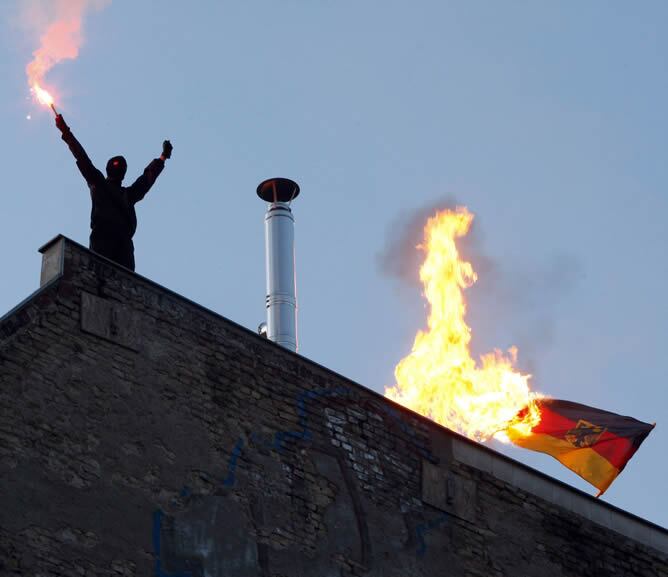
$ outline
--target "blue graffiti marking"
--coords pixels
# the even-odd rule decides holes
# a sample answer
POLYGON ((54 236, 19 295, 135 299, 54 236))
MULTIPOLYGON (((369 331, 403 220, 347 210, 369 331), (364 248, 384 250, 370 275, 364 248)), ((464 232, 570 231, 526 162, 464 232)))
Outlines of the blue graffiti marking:
POLYGON ((228 471, 227 475, 222 484, 227 487, 230 487, 234 485, 236 480, 236 470, 238 462, 238 459, 241 454, 244 444, 244 440, 240 437, 232 451, 230 458, 228 462, 228 471))
POLYGON ((424 536, 431 531, 445 524, 449 518, 449 513, 444 513, 443 515, 424 523, 417 525, 415 530, 418 543, 416 553, 418 557, 422 557, 425 555, 427 547, 424 536))
POLYGON ((298 416, 298 423, 302 430, 292 431, 280 431, 275 433, 274 439, 273 448, 280 452, 284 449, 284 441, 291 438, 297 440, 310 441, 312 437, 312 432, 309 428, 308 423, 308 417, 306 409, 306 405, 307 401, 323 397, 346 396, 350 392, 344 388, 336 388, 330 389, 314 391, 304 391, 298 396, 296 405, 298 416))
MULTIPOLYGON (((296 399, 296 406, 299 429, 278 431, 274 433, 272 442, 268 443, 254 432, 249 436, 252 441, 279 452, 284 451, 286 441, 290 440, 310 442, 314 434, 310 428, 307 410, 307 403, 314 399, 330 397, 346 397, 351 393, 347 388, 340 387, 336 388, 311 391, 307 390, 301 392, 296 399)), ((377 405, 380 409, 396 423, 403 432, 407 434, 420 454, 425 458, 433 462, 436 461, 430 449, 418 436, 415 430, 405 419, 399 410, 386 405, 377 405)), ((234 486, 236 482, 236 472, 239 458, 245 446, 244 438, 238 438, 228 461, 227 470, 227 475, 222 482, 223 486, 228 487, 234 486)))
MULTIPOLYGON (((258 435, 253 432, 249 438, 253 441, 280 452, 284 451, 286 440, 291 439, 299 441, 310 441, 312 438, 312 432, 308 425, 308 416, 306 408, 307 401, 322 397, 343 396, 350 392, 344 388, 338 388, 336 389, 330 389, 314 391, 304 391, 297 396, 296 405, 298 417, 298 422, 300 429, 292 431, 288 430, 276 432, 271 443, 265 441, 258 435)), ((243 438, 239 438, 236 443, 229 458, 227 468, 227 476, 222 482, 223 486, 230 487, 234 486, 236 482, 236 471, 239 458, 244 448, 245 443, 243 438)))
POLYGON ((159 509, 153 513, 153 524, 152 537, 155 560, 155 566, 154 577, 192 577, 192 574, 189 572, 173 574, 164 572, 161 566, 161 532, 163 511, 159 509))

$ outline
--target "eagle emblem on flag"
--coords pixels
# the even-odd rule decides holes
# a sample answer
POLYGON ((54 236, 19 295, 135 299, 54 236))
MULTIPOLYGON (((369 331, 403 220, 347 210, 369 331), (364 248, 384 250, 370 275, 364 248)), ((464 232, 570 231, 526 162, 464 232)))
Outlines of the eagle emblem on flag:
POLYGON ((594 424, 581 418, 577 423, 575 428, 569 430, 563 437, 574 446, 578 448, 585 448, 590 447, 595 444, 606 430, 606 428, 594 424))

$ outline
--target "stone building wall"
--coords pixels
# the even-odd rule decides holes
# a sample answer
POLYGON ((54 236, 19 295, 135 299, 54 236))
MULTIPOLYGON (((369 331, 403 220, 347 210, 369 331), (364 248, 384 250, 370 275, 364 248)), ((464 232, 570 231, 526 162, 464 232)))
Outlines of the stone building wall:
POLYGON ((251 332, 139 276, 133 274, 61 236, 43 249, 42 288, 0 320, 0 576, 80 576, 233 577, 364 576, 579 577, 636 576, 668 577, 668 531, 619 510, 459 436, 314 363, 274 345, 251 332))

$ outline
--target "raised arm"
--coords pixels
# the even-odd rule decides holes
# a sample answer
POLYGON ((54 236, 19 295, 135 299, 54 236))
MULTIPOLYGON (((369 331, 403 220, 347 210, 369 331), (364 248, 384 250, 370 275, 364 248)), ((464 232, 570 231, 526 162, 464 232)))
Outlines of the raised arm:
POLYGON ((144 171, 142 175, 138 177, 136 181, 128 188, 129 200, 134 203, 138 202, 143 199, 155 182, 157 178, 162 171, 164 167, 165 160, 170 159, 173 147, 168 139, 163 142, 163 150, 161 156, 151 161, 144 171))
POLYGON ((102 173, 95 167, 82 146, 72 133, 69 127, 64 120, 62 114, 56 115, 56 126, 61 132, 61 136, 69 148, 76 160, 77 166, 89 185, 89 186, 100 180, 104 180, 102 173))

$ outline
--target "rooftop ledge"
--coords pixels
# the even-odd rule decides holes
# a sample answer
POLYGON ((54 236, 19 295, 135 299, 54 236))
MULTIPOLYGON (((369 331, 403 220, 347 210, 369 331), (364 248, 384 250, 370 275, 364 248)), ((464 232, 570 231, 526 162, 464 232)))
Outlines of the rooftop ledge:
POLYGON ((17 312, 50 284, 56 282, 65 273, 67 255, 78 252, 87 254, 96 260, 113 267, 136 279, 139 283, 151 285, 157 291, 169 294, 187 305, 195 307, 205 314, 234 325, 284 354, 298 356, 302 362, 311 364, 356 387, 364 389, 367 394, 375 395, 387 403, 427 423, 434 435, 446 435, 452 442, 452 459, 491 475, 498 479, 557 506, 572 512, 595 523, 664 553, 668 553, 668 530, 662 527, 590 495, 469 439, 399 405, 381 395, 329 369, 266 340, 255 333, 190 300, 95 253, 62 235, 58 235, 41 247, 42 259, 40 289, 0 319, 0 324, 17 312))

